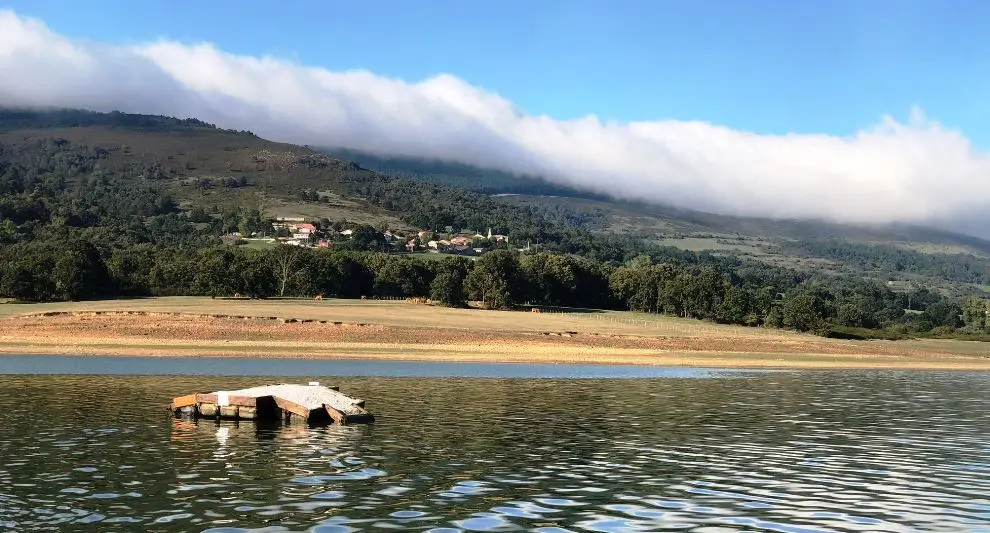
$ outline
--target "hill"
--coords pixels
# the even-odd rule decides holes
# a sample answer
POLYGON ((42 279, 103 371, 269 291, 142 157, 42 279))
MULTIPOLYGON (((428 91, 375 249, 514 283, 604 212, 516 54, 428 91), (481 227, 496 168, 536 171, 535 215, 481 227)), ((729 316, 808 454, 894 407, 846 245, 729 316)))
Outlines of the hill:
MULTIPOLYGON (((429 161, 430 176, 411 171, 383 173, 312 148, 268 141, 245 131, 224 130, 196 119, 72 111, 0 111, 0 254, 9 259, 0 268, 0 296, 33 301, 160 295, 338 296, 431 299, 458 307, 472 299, 484 307, 510 309, 522 305, 629 310, 743 325, 781 327, 840 336, 970 335, 981 339, 986 327, 982 301, 950 299, 990 284, 988 262, 974 243, 956 255, 888 244, 875 246, 848 238, 853 230, 875 239, 889 234, 829 226, 793 222, 792 233, 768 234, 773 224, 592 198, 525 196, 493 191, 526 190, 528 180, 429 161), (272 223, 276 217, 301 216, 324 249, 275 245, 259 250, 237 245, 248 235, 276 236, 289 228, 272 223), (416 243, 419 230, 439 233, 433 242, 459 239, 465 252, 482 254, 476 261, 430 254, 441 261, 421 261, 393 239, 396 232, 416 243), (487 240, 470 236, 489 229, 508 238, 487 240), (754 234, 727 232, 733 224, 754 234), (637 219, 665 225, 651 228, 637 219), (892 287, 891 281, 919 282, 892 287), (803 239, 816 227, 815 239, 803 239)), ((949 237, 932 233, 934 244, 947 245, 949 237)), ((531 186, 534 192, 551 185, 536 179, 531 186)), ((318 244, 305 235, 294 244, 318 244)))
POLYGON ((553 184, 537 177, 523 176, 451 162, 403 157, 384 157, 351 150, 331 149, 330 153, 353 160, 387 175, 463 188, 491 195, 504 202, 537 210, 546 216, 598 232, 637 237, 647 242, 689 251, 752 258, 772 265, 808 271, 824 271, 861 276, 886 282, 898 290, 911 286, 927 286, 955 296, 987 293, 990 289, 990 242, 976 237, 933 228, 905 224, 855 225, 816 220, 788 220, 722 215, 669 206, 615 200, 553 184))

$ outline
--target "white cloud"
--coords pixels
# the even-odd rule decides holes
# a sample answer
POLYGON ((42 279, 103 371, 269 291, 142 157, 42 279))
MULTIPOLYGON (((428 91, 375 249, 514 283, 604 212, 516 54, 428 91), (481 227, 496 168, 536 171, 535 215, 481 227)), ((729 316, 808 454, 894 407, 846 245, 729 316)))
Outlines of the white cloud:
POLYGON ((990 157, 975 150, 963 134, 947 129, 915 110, 907 123, 884 117, 877 125, 847 137, 802 134, 759 135, 706 123, 674 121, 619 123, 603 122, 594 116, 568 121, 522 114, 507 100, 447 74, 413 83, 364 72, 334 72, 276 58, 235 56, 208 45, 162 41, 131 47, 73 41, 51 31, 41 22, 0 10, 0 106, 62 106, 195 117, 229 128, 249 129, 266 138, 313 145, 341 146, 386 154, 436 157, 524 173, 543 175, 551 180, 606 194, 731 214, 780 217, 809 217, 865 223, 934 221, 976 215, 990 204, 990 157))

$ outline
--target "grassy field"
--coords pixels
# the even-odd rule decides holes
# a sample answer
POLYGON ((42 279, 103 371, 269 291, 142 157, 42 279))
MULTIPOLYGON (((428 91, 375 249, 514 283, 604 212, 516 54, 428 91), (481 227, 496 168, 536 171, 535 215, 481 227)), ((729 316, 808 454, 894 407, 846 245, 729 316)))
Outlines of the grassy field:
POLYGON ((277 300, 257 301, 178 297, 47 304, 0 304, 0 353, 59 353, 70 354, 365 358, 406 360, 626 364, 772 368, 903 368, 990 369, 990 344, 950 340, 888 341, 841 341, 784 331, 718 325, 704 322, 625 312, 534 313, 441 308, 401 301, 334 300, 277 300))

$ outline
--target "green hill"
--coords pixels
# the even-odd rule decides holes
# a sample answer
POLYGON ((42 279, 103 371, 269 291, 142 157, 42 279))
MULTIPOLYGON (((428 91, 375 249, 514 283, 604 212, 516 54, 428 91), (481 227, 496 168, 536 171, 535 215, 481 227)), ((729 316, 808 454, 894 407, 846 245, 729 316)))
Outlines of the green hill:
POLYGON ((898 337, 917 334, 984 334, 974 319, 980 301, 967 302, 967 330, 959 330, 963 307, 949 297, 980 293, 990 282, 988 243, 960 235, 910 227, 863 228, 811 222, 737 218, 598 198, 539 180, 442 162, 376 158, 377 171, 324 151, 265 140, 249 132, 225 130, 201 121, 118 113, 0 111, 0 255, 11 259, 0 265, 0 297, 39 300, 173 294, 311 295, 433 297, 456 306, 469 297, 503 309, 526 302, 566 307, 630 309, 731 323, 791 328, 825 334, 898 337), (476 262, 450 256, 440 261, 421 261, 385 244, 384 230, 438 230, 442 233, 487 232, 510 236, 507 242, 489 243, 476 262), (261 249, 240 245, 230 234, 276 233, 268 219, 297 216, 313 221, 330 249, 277 246, 261 249), (336 234, 347 225, 353 236, 336 234))
POLYGON ((387 175, 463 188, 495 196, 503 202, 532 209, 550 218, 600 233, 632 236, 650 243, 691 251, 752 258, 772 265, 812 272, 820 271, 861 276, 886 282, 892 287, 927 286, 953 295, 982 294, 990 289, 990 242, 976 237, 933 228, 902 224, 858 225, 809 220, 778 220, 767 218, 728 216, 669 206, 614 200, 553 184, 538 178, 432 159, 400 157, 383 157, 351 150, 330 150, 334 153, 387 175))
MULTIPOLYGON (((495 231, 512 235, 516 242, 538 243, 546 249, 585 254, 601 259, 621 261, 651 246, 755 260, 778 267, 861 276, 898 286, 927 286, 952 295, 979 294, 990 286, 990 242, 946 231, 903 225, 865 227, 816 221, 734 217, 665 206, 611 200, 536 178, 435 160, 376 156, 350 150, 323 151, 265 140, 251 133, 226 130, 192 119, 69 110, 44 112, 0 110, 0 143, 6 163, 60 176, 68 190, 80 192, 77 204, 87 199, 98 204, 93 192, 80 193, 92 184, 93 172, 115 186, 141 187, 176 204, 177 213, 207 213, 212 220, 243 207, 257 208, 267 217, 298 217, 352 222, 405 230, 456 228, 482 232, 491 226, 495 231)), ((7 213, 32 208, 27 196, 3 201, 7 213)), ((78 221, 93 217, 99 207, 79 206, 80 213, 62 213, 78 221)), ((104 211, 154 212, 105 204, 104 211)))

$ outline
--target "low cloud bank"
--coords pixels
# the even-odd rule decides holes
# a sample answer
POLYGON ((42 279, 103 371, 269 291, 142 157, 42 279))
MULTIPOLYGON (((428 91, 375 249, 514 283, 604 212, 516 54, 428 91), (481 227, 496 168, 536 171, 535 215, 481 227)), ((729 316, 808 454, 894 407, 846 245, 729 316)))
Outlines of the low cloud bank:
POLYGON ((726 214, 777 217, 818 218, 851 223, 905 222, 950 225, 952 220, 983 220, 979 215, 990 203, 990 156, 975 150, 963 133, 944 128, 915 109, 907 123, 884 117, 874 126, 847 137, 808 134, 760 135, 700 122, 668 121, 619 123, 605 122, 594 116, 568 121, 522 114, 503 98, 447 74, 412 83, 362 71, 335 72, 276 58, 231 55, 211 45, 160 41, 129 47, 74 41, 55 33, 39 21, 0 10, 0 106, 59 106, 200 118, 226 128, 249 129, 266 138, 313 145, 346 147, 386 155, 434 157, 521 173, 541 175, 554 182, 626 199, 643 200, 726 214))

